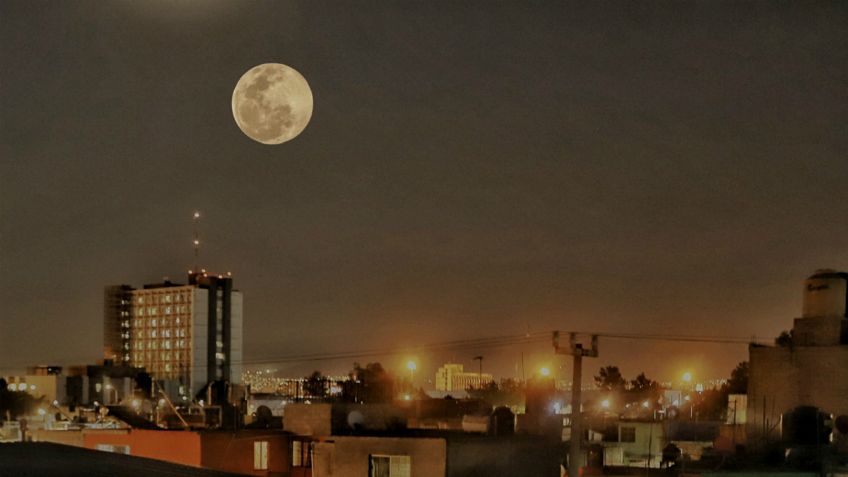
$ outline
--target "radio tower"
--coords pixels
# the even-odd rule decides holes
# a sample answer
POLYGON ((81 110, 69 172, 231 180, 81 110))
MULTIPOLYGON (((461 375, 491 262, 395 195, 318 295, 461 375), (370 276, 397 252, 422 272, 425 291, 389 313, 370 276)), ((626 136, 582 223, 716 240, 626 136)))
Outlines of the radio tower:
POLYGON ((193 237, 194 260, 193 271, 196 275, 198 272, 198 265, 200 244, 198 226, 200 215, 200 211, 195 211, 193 215, 193 232, 194 238, 193 237))

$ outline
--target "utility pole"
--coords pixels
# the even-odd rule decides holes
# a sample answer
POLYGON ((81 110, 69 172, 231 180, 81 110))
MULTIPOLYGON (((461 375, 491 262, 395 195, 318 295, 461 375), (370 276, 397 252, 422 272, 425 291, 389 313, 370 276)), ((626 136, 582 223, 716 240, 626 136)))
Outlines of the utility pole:
POLYGON ((571 412, 571 430, 568 472, 568 477, 575 477, 579 475, 582 438, 581 394, 582 378, 582 356, 593 357, 598 357, 598 335, 591 335, 591 348, 584 348, 582 343, 578 343, 576 333, 570 333, 568 348, 561 348, 559 344, 559 331, 554 331, 553 336, 553 345, 556 354, 572 355, 573 359, 573 366, 571 412))

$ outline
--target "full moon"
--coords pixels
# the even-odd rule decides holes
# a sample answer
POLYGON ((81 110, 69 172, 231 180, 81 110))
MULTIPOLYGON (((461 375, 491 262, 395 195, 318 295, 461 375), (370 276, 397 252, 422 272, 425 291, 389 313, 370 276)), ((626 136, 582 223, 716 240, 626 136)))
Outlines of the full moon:
POLYGON ((313 107, 312 93, 306 80, 298 71, 286 65, 275 63, 267 63, 250 68, 239 80, 232 94, 232 109, 234 118, 239 128, 250 138, 261 143, 271 145, 280 144, 296 137, 304 130, 311 118, 313 107))

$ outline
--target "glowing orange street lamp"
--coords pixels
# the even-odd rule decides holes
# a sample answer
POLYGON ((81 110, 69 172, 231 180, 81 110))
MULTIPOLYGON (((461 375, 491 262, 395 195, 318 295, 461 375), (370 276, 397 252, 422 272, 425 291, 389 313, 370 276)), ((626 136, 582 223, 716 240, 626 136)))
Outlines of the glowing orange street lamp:
POLYGON ((414 382, 414 373, 417 368, 416 364, 413 360, 409 360, 406 365, 409 370, 410 370, 411 376, 411 384, 415 383, 414 382))

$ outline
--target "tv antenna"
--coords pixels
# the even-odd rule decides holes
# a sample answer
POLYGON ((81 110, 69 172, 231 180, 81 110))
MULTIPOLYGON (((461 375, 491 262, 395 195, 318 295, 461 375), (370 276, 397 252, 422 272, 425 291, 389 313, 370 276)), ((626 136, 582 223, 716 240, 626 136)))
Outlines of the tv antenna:
POLYGON ((194 259, 193 272, 196 274, 198 271, 199 251, 200 247, 199 232, 198 226, 199 224, 199 220, 201 215, 199 211, 195 211, 193 214, 193 243, 194 259))

